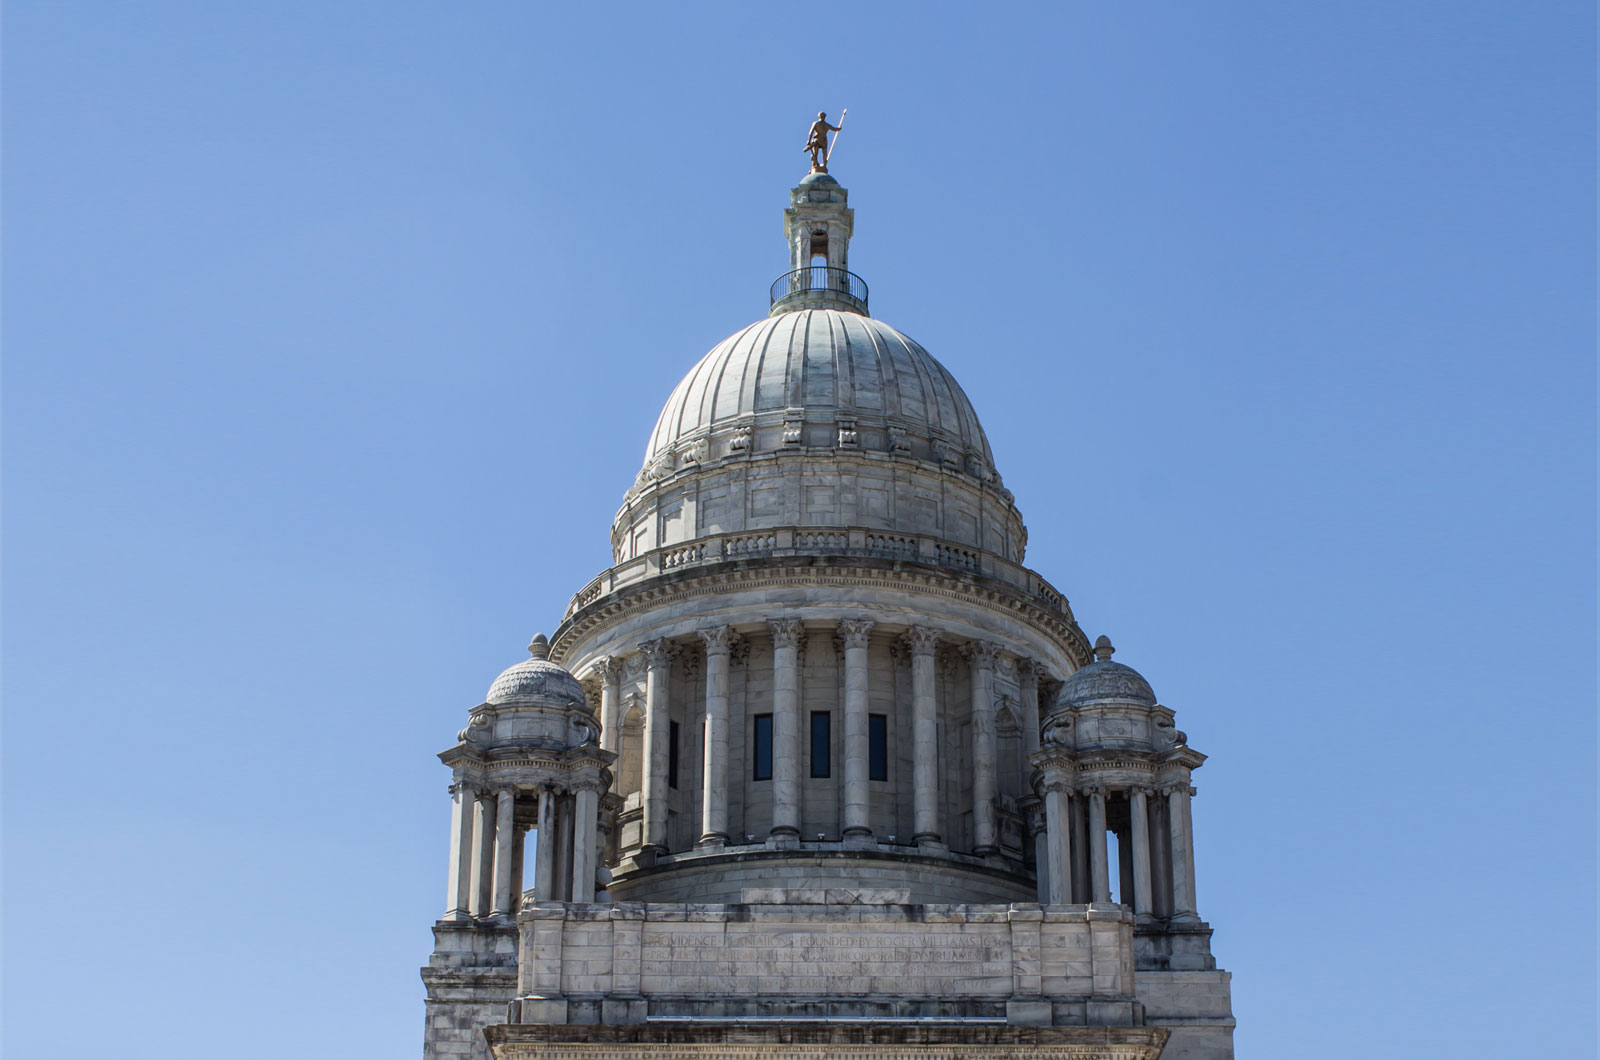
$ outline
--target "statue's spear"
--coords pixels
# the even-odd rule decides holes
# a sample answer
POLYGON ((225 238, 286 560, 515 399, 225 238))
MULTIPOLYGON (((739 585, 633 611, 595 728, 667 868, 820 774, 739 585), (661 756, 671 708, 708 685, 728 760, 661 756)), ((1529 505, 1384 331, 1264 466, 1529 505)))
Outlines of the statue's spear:
POLYGON ((842 132, 842 127, 847 115, 847 108, 841 109, 841 116, 840 125, 836 128, 834 137, 824 157, 824 165, 826 166, 831 159, 832 150, 836 147, 838 137, 842 132))

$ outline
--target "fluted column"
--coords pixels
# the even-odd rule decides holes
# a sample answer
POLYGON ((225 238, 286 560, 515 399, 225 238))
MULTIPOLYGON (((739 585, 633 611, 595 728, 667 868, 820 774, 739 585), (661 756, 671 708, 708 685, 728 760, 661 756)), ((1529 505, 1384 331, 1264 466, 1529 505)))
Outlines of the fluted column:
POLYGON ((1190 799, 1191 792, 1189 784, 1185 781, 1169 789, 1167 793, 1172 885, 1172 915, 1175 920, 1198 920, 1196 903, 1190 799))
POLYGON ((725 625, 699 631, 706 649, 704 744, 703 748, 701 845, 721 845, 727 841, 728 731, 729 726, 728 679, 731 648, 735 631, 725 625))
POLYGON ((469 919, 471 915, 471 894, 473 859, 473 834, 476 809, 476 793, 462 780, 457 780, 449 787, 452 798, 450 865, 447 887, 447 900, 446 919, 469 919))
POLYGON ((1110 902, 1110 895, 1106 830, 1105 796, 1102 788, 1095 787, 1088 790, 1088 810, 1089 814, 1088 833, 1092 890, 1090 900, 1099 903, 1110 902))
POLYGON ((971 708, 972 730, 974 852, 980 856, 998 853, 997 828, 997 786, 998 750, 993 680, 994 664, 999 652, 999 645, 975 640, 971 646, 971 708))
POLYGON ((1136 915, 1148 915, 1152 913, 1152 886, 1147 797, 1143 788, 1131 788, 1129 794, 1134 893, 1133 904, 1136 915))
POLYGON ((1073 887, 1071 845, 1071 813, 1068 792, 1065 783, 1058 779, 1045 782, 1046 837, 1048 892, 1047 903, 1056 905, 1071 904, 1073 900, 1073 887))
POLYGON ((839 633, 844 646, 844 710, 845 732, 843 836, 870 836, 872 832, 870 821, 868 643, 874 623, 870 620, 846 619, 839 624, 839 633))
POLYGON ((499 791, 497 795, 494 871, 494 893, 491 905, 491 914, 497 916, 509 916, 514 912, 513 877, 513 860, 516 846, 515 799, 515 789, 507 788, 499 791))
POLYGON ((669 703, 669 678, 673 652, 671 644, 666 639, 657 639, 639 646, 646 659, 646 689, 644 743, 645 753, 642 772, 643 846, 661 853, 668 852, 668 816, 667 793, 670 728, 669 703))
POLYGON ((556 900, 555 877, 555 859, 557 842, 556 811, 556 792, 550 788, 541 788, 538 793, 534 891, 538 901, 556 900))
POLYGON ((800 828, 800 687, 799 652, 804 629, 800 620, 783 619, 769 621, 774 644, 773 703, 773 821, 771 832, 772 836, 798 836, 800 828))
POLYGON ((578 788, 573 798, 573 838, 570 898, 572 902, 594 902, 598 817, 599 789, 585 786, 578 788))
POLYGON ((621 698, 620 685, 624 667, 624 660, 613 655, 599 660, 597 667, 601 676, 600 745, 602 750, 617 753, 621 751, 621 698))
POLYGON ((1026 757, 1039 751, 1041 743, 1041 730, 1039 692, 1040 665, 1031 659, 1021 659, 1018 665, 1018 674, 1021 717, 1017 720, 1022 731, 1023 752, 1026 757))
POLYGON ((492 909, 496 828, 498 801, 494 792, 478 792, 474 825, 473 884, 472 888, 473 914, 480 917, 489 915, 492 909))
POLYGON ((912 627, 906 635, 912 658, 913 731, 914 841, 919 845, 941 843, 938 807, 939 790, 938 783, 937 710, 935 687, 935 651, 939 638, 937 631, 924 627, 912 627))

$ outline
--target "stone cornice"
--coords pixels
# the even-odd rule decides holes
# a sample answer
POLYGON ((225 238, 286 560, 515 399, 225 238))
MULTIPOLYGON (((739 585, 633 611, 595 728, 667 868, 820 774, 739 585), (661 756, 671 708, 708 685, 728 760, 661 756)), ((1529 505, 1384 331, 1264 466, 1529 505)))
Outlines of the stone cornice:
POLYGON ((1007 582, 971 573, 955 574, 878 558, 838 559, 824 567, 795 557, 770 557, 702 565, 689 570, 673 570, 599 596, 570 615, 551 637, 550 659, 563 663, 577 640, 622 619, 675 604, 736 591, 799 585, 832 588, 886 587, 903 592, 933 596, 1021 617, 1052 638, 1079 667, 1090 659, 1089 640, 1068 613, 1054 612, 1007 582))

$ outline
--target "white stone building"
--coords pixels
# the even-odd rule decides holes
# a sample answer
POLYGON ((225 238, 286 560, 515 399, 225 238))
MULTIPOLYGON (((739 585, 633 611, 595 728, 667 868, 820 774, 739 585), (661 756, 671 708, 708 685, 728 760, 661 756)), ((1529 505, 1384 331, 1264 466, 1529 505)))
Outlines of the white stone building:
POLYGON ((1139 673, 1115 661, 1105 637, 1090 646, 1061 592, 1023 564, 1028 534, 970 402, 947 370, 916 342, 867 314, 867 286, 847 268, 853 217, 846 190, 827 173, 812 173, 789 193, 790 272, 773 284, 771 315, 726 339, 693 366, 668 399, 612 530, 614 565, 577 591, 550 640, 534 638, 532 657, 502 673, 442 758, 454 773, 448 902, 427 968, 426 1058, 805 1055, 809 1057, 922 1055, 1231 1058, 1230 974, 1216 968, 1195 900, 1190 773, 1203 762, 1139 673), (528 832, 536 836, 530 882, 523 873, 528 832))

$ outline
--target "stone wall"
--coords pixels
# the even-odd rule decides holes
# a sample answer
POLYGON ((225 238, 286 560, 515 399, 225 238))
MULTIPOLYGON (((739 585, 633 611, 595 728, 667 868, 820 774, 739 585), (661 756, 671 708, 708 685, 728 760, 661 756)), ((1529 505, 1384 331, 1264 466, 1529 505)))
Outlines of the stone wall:
POLYGON ((1131 914, 1121 906, 913 905, 903 892, 802 891, 748 890, 738 905, 621 903, 605 907, 530 902, 518 916, 521 958, 515 1022, 621 1024, 663 1019, 878 1019, 979 1018, 1024 1025, 1140 1026, 1145 1019, 1135 996, 1131 914))
POLYGON ((488 1060, 489 1050, 481 1030, 487 1025, 502 1022, 516 991, 518 948, 517 930, 508 924, 498 927, 479 923, 442 921, 434 926, 435 950, 422 973, 426 994, 425 1060, 488 1060))

